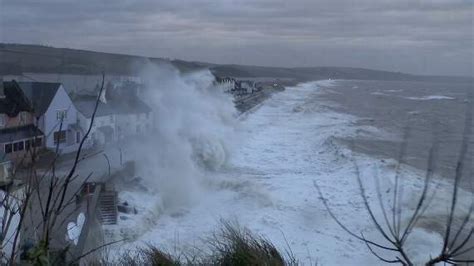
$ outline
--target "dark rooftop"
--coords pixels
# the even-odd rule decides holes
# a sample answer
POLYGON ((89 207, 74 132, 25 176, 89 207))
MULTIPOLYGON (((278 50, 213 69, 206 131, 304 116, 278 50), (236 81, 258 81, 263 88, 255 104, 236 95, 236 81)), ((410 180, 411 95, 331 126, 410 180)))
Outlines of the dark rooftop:
POLYGON ((11 117, 17 116, 19 112, 32 112, 32 107, 30 102, 23 92, 20 88, 18 83, 14 81, 9 82, 2 82, 2 95, 5 97, 0 98, 0 113, 5 114, 11 117))
POLYGON ((18 140, 26 139, 35 137, 36 136, 41 136, 44 134, 36 126, 32 125, 28 125, 26 126, 14 128, 1 129, 0 132, 0 143, 4 143, 11 142, 18 140))
MULTIPOLYGON (((107 103, 100 102, 98 107, 96 117, 105 116, 115 114, 135 114, 146 113, 151 112, 151 108, 137 97, 132 98, 107 100, 107 103)), ((93 113, 97 98, 93 96, 78 96, 73 100, 74 104, 78 111, 86 117, 91 118, 93 113)))
POLYGON ((36 116, 38 117, 43 115, 47 110, 49 106, 61 84, 60 83, 38 82, 18 82, 19 85, 28 99, 32 102, 32 105, 36 116))

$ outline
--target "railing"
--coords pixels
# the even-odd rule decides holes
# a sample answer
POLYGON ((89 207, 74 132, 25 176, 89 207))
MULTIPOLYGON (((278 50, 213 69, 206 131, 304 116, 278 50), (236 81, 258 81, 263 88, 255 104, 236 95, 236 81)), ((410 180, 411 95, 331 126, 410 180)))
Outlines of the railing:
POLYGON ((80 258, 81 264, 88 264, 87 261, 97 259, 95 253, 87 254, 93 249, 105 244, 101 232, 96 233, 92 230, 102 230, 101 224, 116 224, 118 220, 118 211, 117 207, 118 199, 118 194, 113 185, 102 182, 88 182, 83 184, 77 204, 84 204, 85 208, 85 221, 80 234, 77 244, 73 250, 70 259, 72 260, 76 260, 80 258), (85 250, 86 246, 91 247, 91 249, 85 250))
POLYGON ((86 213, 85 222, 83 226, 76 246, 73 251, 71 259, 76 260, 82 257, 88 251, 84 250, 85 246, 88 241, 90 231, 93 226, 97 226, 96 222, 98 217, 98 208, 99 198, 102 192, 103 184, 99 183, 87 183, 83 185, 85 189, 83 191, 87 191, 87 195, 84 195, 86 199, 86 213), (90 189, 93 185, 93 192, 91 193, 90 189))

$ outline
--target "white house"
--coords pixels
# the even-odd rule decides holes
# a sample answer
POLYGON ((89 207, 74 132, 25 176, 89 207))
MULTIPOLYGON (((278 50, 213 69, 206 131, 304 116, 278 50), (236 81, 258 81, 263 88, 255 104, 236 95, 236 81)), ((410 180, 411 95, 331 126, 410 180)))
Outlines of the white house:
POLYGON ((61 83, 35 82, 19 82, 18 84, 31 103, 36 117, 38 121, 38 128, 45 134, 45 147, 54 151, 58 148, 58 153, 69 153, 77 150, 82 136, 77 117, 77 111, 69 96, 61 83))
MULTIPOLYGON (((136 97, 128 97, 124 98, 118 97, 112 98, 105 101, 100 101, 97 110, 88 140, 86 144, 87 148, 94 146, 101 146, 122 140, 129 136, 134 136, 149 133, 153 128, 153 122, 152 109, 136 97)), ((85 134, 90 125, 95 105, 97 100, 97 96, 79 96, 73 101, 78 111, 78 117, 80 126, 85 134)))
MULTIPOLYGON (((114 109, 110 108, 110 106, 101 102, 100 103, 97 110, 89 137, 86 141, 86 148, 89 148, 95 145, 103 145, 117 140, 116 133, 116 125, 114 109)), ((74 103, 78 111, 78 121, 84 135, 86 133, 90 126, 97 98, 94 96, 81 96, 74 99, 74 103)))
POLYGON ((117 136, 118 140, 124 140, 126 137, 136 135, 143 135, 148 133, 152 131, 154 127, 153 122, 153 114, 149 108, 145 105, 138 110, 132 112, 122 113, 116 117, 117 121, 117 136))

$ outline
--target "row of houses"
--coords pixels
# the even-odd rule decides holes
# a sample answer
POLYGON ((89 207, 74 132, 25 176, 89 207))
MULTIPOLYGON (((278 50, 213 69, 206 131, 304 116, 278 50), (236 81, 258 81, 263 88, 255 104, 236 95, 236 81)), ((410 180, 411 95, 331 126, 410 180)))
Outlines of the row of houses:
POLYGON ((215 79, 214 86, 223 91, 231 94, 238 98, 244 96, 252 94, 261 91, 261 88, 258 83, 250 80, 237 80, 233 78, 229 77, 216 77, 215 79))
MULTIPOLYGON (((26 155, 34 148, 39 150, 46 149, 63 154, 76 151, 90 124, 97 99, 97 95, 76 95, 71 98, 61 83, 39 82, 18 82, 13 80, 0 82, 0 164, 9 160, 16 164, 29 159, 26 155)), ((89 136, 85 143, 85 148, 89 148, 119 141, 131 136, 143 134, 153 129, 153 123, 152 110, 134 93, 124 93, 120 95, 113 95, 105 90, 101 96, 94 123, 89 136)), ((122 88, 121 91, 127 91, 127 88, 122 88)))

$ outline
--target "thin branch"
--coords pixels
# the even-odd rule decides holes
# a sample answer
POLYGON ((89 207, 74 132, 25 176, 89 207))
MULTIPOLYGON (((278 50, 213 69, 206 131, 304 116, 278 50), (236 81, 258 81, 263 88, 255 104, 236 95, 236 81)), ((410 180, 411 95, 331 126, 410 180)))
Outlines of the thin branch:
MULTIPOLYGON (((464 129, 463 133, 460 153, 456 168, 454 184, 452 199, 451 203, 451 207, 447 223, 446 231, 444 239, 443 249, 443 253, 447 252, 452 226, 453 217, 456 208, 458 191, 459 187, 459 183, 463 175, 464 163, 468 148, 470 139, 471 128, 472 124, 472 111, 471 106, 468 105, 466 111, 464 123, 464 129)), ((472 95, 470 96, 472 102, 472 98, 473 99, 472 95)))
POLYGON ((92 249, 78 257, 73 260, 69 262, 69 265, 74 265, 81 259, 93 253, 94 252, 99 250, 103 248, 117 243, 122 242, 125 240, 123 239, 121 240, 119 240, 107 243, 104 244, 92 249))
POLYGON ((395 181, 393 198, 392 221, 393 223, 395 234, 400 237, 400 225, 401 207, 398 193, 400 176, 401 166, 404 162, 405 157, 408 144, 408 140, 411 129, 409 126, 405 127, 405 128, 400 149, 397 160, 398 162, 396 169, 395 176, 395 181), (398 218, 396 217, 398 213, 398 218))
POLYGON ((322 200, 323 204, 331 217, 342 229, 352 236, 360 240, 371 244, 382 249, 393 251, 398 251, 397 249, 388 247, 374 242, 369 240, 365 240, 358 235, 354 233, 345 226, 335 215, 327 203, 327 199, 325 199, 322 193, 320 188, 317 184, 316 181, 312 181, 318 193, 321 200, 322 200))
POLYGON ((460 250, 466 245, 472 236, 474 232, 474 228, 471 228, 470 232, 468 234, 458 247, 454 248, 451 253, 452 253, 454 257, 458 255, 459 255, 458 252, 460 250))
POLYGON ((372 221, 381 235, 394 246, 397 246, 395 241, 389 237, 380 224, 376 218, 368 202, 367 195, 366 197, 365 190, 360 175, 360 171, 357 163, 354 158, 353 162, 355 167, 355 168, 357 180, 361 196, 366 209, 367 210, 372 221))
POLYGON ((397 237, 394 230, 390 224, 386 210, 385 206, 383 202, 380 186, 380 183, 378 175, 377 169, 375 169, 374 174, 374 181, 376 185, 376 191, 378 200, 386 225, 390 232, 390 233, 395 240, 397 237))
POLYGON ((430 181, 432 178, 434 171, 434 163, 436 158, 438 147, 437 139, 435 136, 433 139, 433 144, 431 145, 428 157, 428 167, 425 176, 424 184, 422 192, 416 206, 415 210, 410 219, 407 226, 404 231, 401 238, 402 245, 406 240, 413 227, 415 226, 415 221, 419 220, 418 219, 418 215, 422 209, 423 205, 425 201, 427 192, 428 192, 430 181))
MULTIPOLYGON (((93 125, 100 101, 100 95, 102 94, 104 87, 105 76, 106 75, 102 74, 102 82, 97 99, 96 100, 89 127, 86 133, 82 139, 78 148, 73 165, 70 170, 66 177, 61 189, 61 193, 57 196, 60 197, 59 203, 56 208, 56 217, 60 212, 62 208, 65 198, 68 187, 75 172, 77 167, 84 144, 89 135, 92 130, 93 125)), ((53 219, 53 226, 54 224, 56 219, 53 219)))
POLYGON ((374 251, 369 243, 364 236, 362 232, 361 234, 361 238, 365 240, 363 241, 366 245, 371 253, 380 260, 387 263, 403 263, 402 261, 398 259, 396 260, 389 260, 384 258, 379 255, 374 251))
MULTIPOLYGON (((458 237, 459 237, 470 220, 470 218, 472 214, 474 206, 474 199, 473 199, 470 206, 467 214, 465 218, 464 218, 460 227, 455 235, 455 236, 450 244, 448 249, 451 250, 452 250, 457 241, 458 237)), ((471 233, 472 235, 472 231, 471 229, 471 233)))

